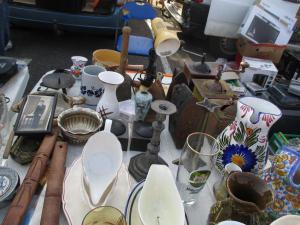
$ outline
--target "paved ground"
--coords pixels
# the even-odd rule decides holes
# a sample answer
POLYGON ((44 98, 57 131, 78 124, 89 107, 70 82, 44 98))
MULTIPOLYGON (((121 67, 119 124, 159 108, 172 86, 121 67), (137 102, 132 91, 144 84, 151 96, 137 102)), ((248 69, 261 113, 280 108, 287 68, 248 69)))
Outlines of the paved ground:
MULTIPOLYGON (((51 30, 36 30, 25 28, 13 27, 11 31, 11 36, 14 46, 14 48, 6 54, 9 56, 20 58, 30 58, 32 61, 29 67, 31 76, 27 88, 26 93, 28 93, 45 72, 53 69, 62 68, 69 68, 71 65, 70 57, 74 55, 81 55, 87 57, 90 61, 91 64, 92 52, 97 49, 107 48, 112 49, 114 48, 114 36, 107 36, 91 34, 69 33, 65 33, 59 37, 51 30)), ((130 23, 134 34, 147 36, 151 36, 151 33, 145 22, 139 21, 134 21, 130 23)), ((204 50, 205 42, 197 40, 187 40, 185 46, 186 48, 200 53, 204 50)), ((183 53, 178 53, 169 59, 172 68, 177 67, 183 64, 183 60, 189 56, 183 53)), ((134 56, 129 58, 130 64, 142 64, 147 65, 147 58, 134 56)), ((158 71, 162 70, 161 62, 158 62, 158 71)), ((192 56, 193 60, 197 60, 196 58, 192 56)))

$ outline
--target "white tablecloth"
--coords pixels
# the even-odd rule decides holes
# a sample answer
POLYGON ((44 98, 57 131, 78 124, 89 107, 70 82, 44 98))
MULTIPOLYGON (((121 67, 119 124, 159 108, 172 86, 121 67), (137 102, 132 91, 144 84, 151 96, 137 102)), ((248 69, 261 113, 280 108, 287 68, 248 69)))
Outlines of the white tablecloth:
MULTIPOLYGON (((199 199, 196 205, 185 208, 189 218, 190 225, 202 225, 206 224, 211 205, 215 202, 214 196, 212 191, 212 187, 215 181, 219 179, 219 176, 216 171, 213 171, 206 185, 202 191, 198 195, 199 199)), ((162 132, 161 139, 160 153, 159 154, 168 164, 175 178, 177 170, 177 166, 172 164, 172 160, 178 159, 180 154, 181 150, 176 149, 172 139, 168 130, 168 118, 165 124, 166 129, 162 132)), ((67 169, 71 166, 74 161, 80 157, 83 146, 69 145, 67 158, 66 165, 67 169)), ((22 166, 17 163, 10 158, 7 161, 7 166, 14 168, 19 174, 22 180, 23 180, 29 166, 22 166)), ((43 198, 40 198, 34 213, 32 221, 28 224, 36 225, 40 223, 38 221, 41 214, 43 198)), ((77 81, 71 90, 68 90, 68 94, 73 96, 79 94, 80 81, 77 81)), ((125 153, 123 159, 124 163, 128 165, 129 158, 139 153, 137 152, 131 151, 127 157, 125 153)), ((67 222, 62 212, 61 214, 60 225, 67 225, 67 222)), ((5 210, 0 210, 0 220, 2 221, 5 214, 5 210)), ((33 90, 34 91, 39 86, 39 82, 33 90)), ((134 186, 134 183, 131 184, 134 186)))

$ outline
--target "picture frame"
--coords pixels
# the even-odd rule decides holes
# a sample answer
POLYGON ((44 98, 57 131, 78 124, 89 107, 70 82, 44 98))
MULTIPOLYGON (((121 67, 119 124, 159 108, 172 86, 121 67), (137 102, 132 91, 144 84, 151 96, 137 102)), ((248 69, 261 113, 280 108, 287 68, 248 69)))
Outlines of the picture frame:
POLYGON ((48 134, 52 132, 53 119, 55 111, 57 100, 57 94, 53 93, 53 95, 28 95, 23 103, 15 124, 14 131, 16 135, 39 135, 48 134))

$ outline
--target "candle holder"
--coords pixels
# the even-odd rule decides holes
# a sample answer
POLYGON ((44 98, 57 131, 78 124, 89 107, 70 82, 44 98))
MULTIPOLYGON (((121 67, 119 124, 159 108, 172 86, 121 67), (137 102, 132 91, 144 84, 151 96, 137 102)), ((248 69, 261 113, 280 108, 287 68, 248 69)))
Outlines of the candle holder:
POLYGON ((176 107, 173 103, 163 100, 157 100, 151 103, 151 107, 156 113, 156 120, 152 123, 153 131, 153 135, 150 142, 147 146, 147 152, 138 155, 131 158, 129 165, 129 170, 130 174, 134 177, 136 181, 140 181, 145 179, 152 164, 159 164, 168 165, 158 154, 160 149, 160 136, 165 127, 163 123, 166 119, 167 115, 170 115, 176 112, 176 107))

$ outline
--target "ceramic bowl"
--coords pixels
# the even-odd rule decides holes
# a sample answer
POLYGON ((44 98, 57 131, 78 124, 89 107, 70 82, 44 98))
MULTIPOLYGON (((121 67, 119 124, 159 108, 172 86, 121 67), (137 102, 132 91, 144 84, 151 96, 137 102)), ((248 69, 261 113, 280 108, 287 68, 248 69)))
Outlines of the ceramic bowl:
POLYGON ((299 225, 300 223, 300 216, 294 215, 288 215, 281 217, 270 224, 273 225, 299 225))
POLYGON ((117 138, 114 134, 105 131, 101 131, 91 136, 84 147, 82 155, 83 181, 83 185, 88 197, 89 204, 93 207, 99 207, 105 202, 105 198, 115 179, 122 164, 123 156, 121 145, 117 138))
POLYGON ((75 144, 81 144, 86 142, 90 136, 91 136, 99 130, 103 123, 103 119, 96 111, 86 108, 74 108, 63 111, 58 117, 58 125, 62 132, 63 137, 68 141, 75 144))
POLYGON ((126 225, 126 221, 124 216, 121 211, 113 207, 107 206, 103 206, 105 207, 99 207, 92 210, 86 215, 82 223, 82 225, 105 224, 116 225, 126 225))
POLYGON ((170 169, 166 166, 162 165, 152 165, 149 171, 143 188, 141 192, 140 198, 138 204, 138 211, 143 225, 163 224, 164 225, 183 225, 185 220, 185 216, 183 204, 178 191, 170 169))

